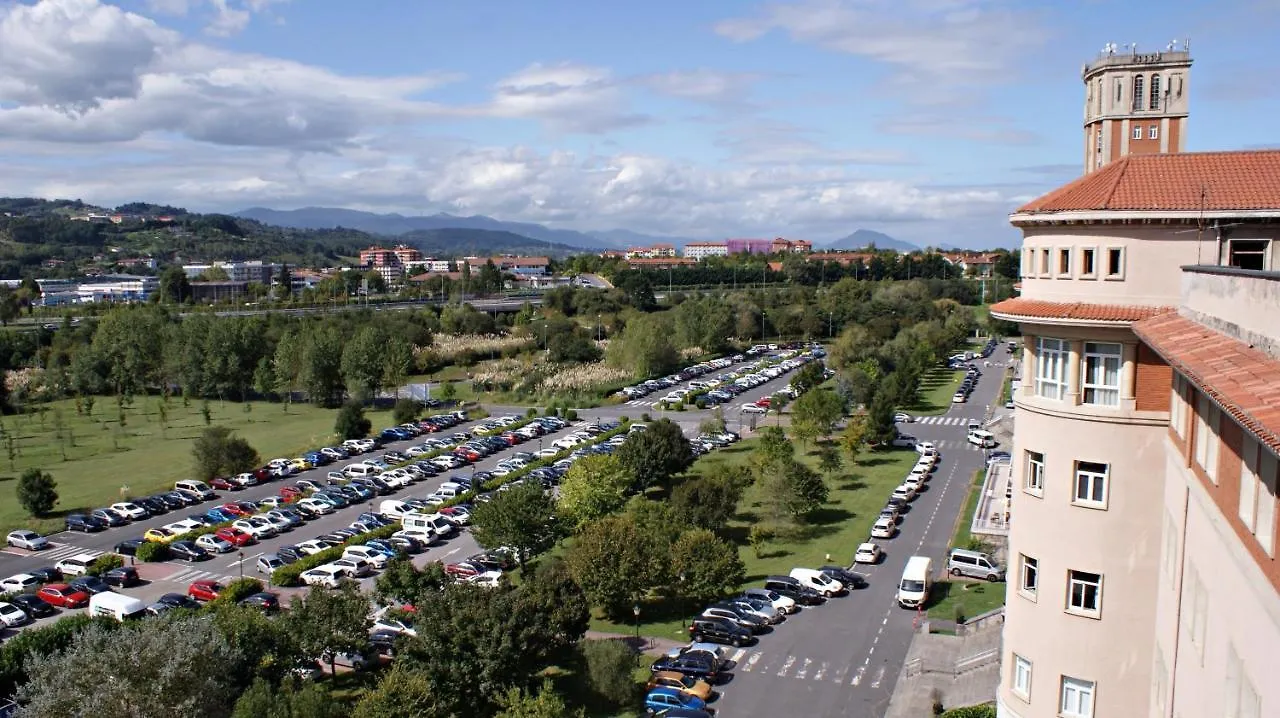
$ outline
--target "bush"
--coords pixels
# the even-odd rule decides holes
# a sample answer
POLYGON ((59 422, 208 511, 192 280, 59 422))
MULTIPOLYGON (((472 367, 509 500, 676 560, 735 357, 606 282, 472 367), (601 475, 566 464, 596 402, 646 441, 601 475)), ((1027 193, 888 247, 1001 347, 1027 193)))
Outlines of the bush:
POLYGON ((100 576, 113 569, 124 566, 124 558, 118 554, 112 553, 107 553, 98 557, 89 567, 87 573, 93 576, 100 576))
POLYGON ((536 418, 538 414, 536 407, 529 407, 524 415, 528 418, 536 418))
POLYGON ((651 415, 647 412, 643 412, 640 418, 641 422, 648 423, 652 421, 651 415))
POLYGON ((565 413, 565 417, 567 421, 572 422, 578 420, 578 412, 574 409, 568 409, 565 413))
POLYGON ((967 706, 951 709, 941 714, 943 718, 996 718, 997 714, 995 706, 988 704, 983 705, 967 706))
POLYGON ((256 578, 246 577, 236 579, 229 582, 214 601, 209 602, 207 606, 215 608, 219 605, 234 604, 251 595, 263 591, 264 587, 262 582, 256 578))
POLYGON ((35 517, 44 517, 52 510, 59 499, 56 489, 56 483, 51 475, 36 468, 32 468, 25 471, 20 477, 16 491, 18 501, 29 514, 35 517))
POLYGON ((157 562, 167 560, 170 553, 168 544, 153 542, 145 542, 138 546, 135 557, 136 561, 147 562, 157 562))
POLYGON ((195 478, 207 480, 217 476, 226 476, 252 470, 260 464, 260 457, 244 438, 236 436, 229 428, 218 426, 205 428, 192 447, 195 478))
POLYGON ((365 417, 363 406, 357 402, 348 402, 340 409, 335 422, 335 432, 340 440, 363 438, 368 435, 372 427, 371 421, 365 417))
POLYGON ((706 410, 706 401, 702 398, 698 398, 695 403, 695 406, 700 410, 706 410))
POLYGON ((396 424, 402 424, 417 420, 423 408, 421 403, 416 400, 409 398, 403 398, 396 401, 393 408, 393 419, 396 424))
POLYGON ((636 702, 639 696, 639 685, 634 679, 636 655, 634 650, 623 641, 616 639, 584 640, 579 647, 584 659, 588 681, 591 688, 603 701, 614 707, 628 706, 636 702))

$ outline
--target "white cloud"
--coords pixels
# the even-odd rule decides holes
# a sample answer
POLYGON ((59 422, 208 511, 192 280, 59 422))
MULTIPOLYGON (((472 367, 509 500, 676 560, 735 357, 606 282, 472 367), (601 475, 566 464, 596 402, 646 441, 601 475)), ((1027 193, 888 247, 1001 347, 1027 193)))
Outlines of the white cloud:
POLYGON ((559 131, 595 133, 643 123, 647 118, 631 111, 618 83, 608 69, 570 63, 551 65, 533 64, 500 80, 494 88, 494 96, 488 105, 474 111, 478 114, 511 118, 531 118, 543 121, 550 130, 559 131))
POLYGON ((237 34, 245 29, 251 20, 252 14, 249 9, 235 7, 229 3, 229 0, 210 0, 215 16, 205 30, 208 34, 221 37, 226 37, 237 34))
POLYGON ((810 166, 871 165, 890 165, 909 164, 914 160, 900 151, 884 149, 840 149, 831 147, 821 141, 818 133, 784 122, 753 121, 736 123, 720 131, 716 145, 726 150, 734 162, 755 165, 806 165, 810 166))
POLYGON ((702 68, 690 71, 676 71, 647 75, 639 78, 639 82, 656 92, 678 98, 715 104, 738 104, 744 102, 752 86, 763 77, 757 74, 724 72, 702 68))

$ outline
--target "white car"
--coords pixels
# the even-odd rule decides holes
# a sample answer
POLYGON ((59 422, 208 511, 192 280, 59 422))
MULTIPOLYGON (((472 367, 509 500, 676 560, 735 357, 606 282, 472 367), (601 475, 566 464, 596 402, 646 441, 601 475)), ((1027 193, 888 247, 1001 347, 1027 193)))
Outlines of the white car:
POLYGON ((293 524, 287 519, 280 515, 274 515, 268 513, 258 515, 252 518, 259 519, 268 523, 278 533, 292 530, 293 524))
POLYGON ((499 571, 487 571, 461 579, 459 583, 467 583, 479 585, 488 588, 495 588, 499 586, 503 574, 499 571))
POLYGON ((308 497, 301 500, 297 505, 323 515, 334 512, 334 507, 330 504, 323 501, 308 497))
POLYGON ((202 527, 204 525, 189 519, 179 521, 167 524, 160 528, 169 531, 175 536, 187 533, 202 527))
POLYGON ((16 530, 9 533, 6 538, 7 545, 11 547, 21 548, 34 551, 38 551, 48 548, 50 544, 46 538, 34 531, 28 530, 16 530))
POLYGON ((893 538, 896 533, 896 524, 892 519, 886 518, 880 518, 874 524, 871 531, 872 538, 893 538))
POLYGON ((403 529, 392 534, 393 538, 399 537, 411 539, 420 542, 425 546, 429 546, 437 542, 437 538, 434 532, 428 530, 418 529, 403 529))
POLYGON ((38 589, 41 583, 39 578, 30 574, 21 573, 11 576, 0 581, 0 593, 22 593, 38 589))
POLYGON ((967 395, 963 392, 957 392, 953 394, 952 403, 965 403, 967 400, 967 395))
POLYGON ((273 537, 277 535, 277 531, 271 523, 265 519, 254 517, 240 519, 233 522, 232 527, 243 531, 251 535, 256 539, 260 540, 273 537))
POLYGON ((318 539, 300 542, 297 546, 298 550, 307 555, 314 555, 319 553, 332 547, 328 542, 318 539))
POLYGON ((313 568, 302 573, 299 578, 307 586, 320 586, 328 588, 337 588, 346 575, 344 569, 330 564, 313 568))
POLYGON ((879 547, 873 543, 868 542, 860 545, 856 550, 854 559, 855 563, 873 564, 878 563, 882 555, 879 547))
POLYGON ((344 557, 331 562, 328 565, 342 570, 346 576, 360 578, 371 574, 373 567, 366 561, 354 556, 348 557, 345 554, 344 557))
POLYGON ((742 595, 752 598, 769 602, 775 609, 781 612, 791 614, 799 610, 799 606, 794 599, 782 595, 769 589, 761 588, 749 588, 744 591, 742 595))
POLYGON ((922 482, 926 481, 929 477, 933 467, 925 463, 919 463, 909 472, 908 479, 915 478, 922 482))
POLYGON ((234 550, 235 546, 231 543, 212 534, 203 534, 195 539, 195 545, 204 550, 216 553, 226 553, 234 550))
POLYGON ((285 505, 287 502, 282 498, 278 496, 271 496, 257 501, 258 506, 261 510, 278 508, 285 505))
POLYGON ((350 556, 361 559, 370 564, 374 569, 379 570, 385 568, 388 558, 386 555, 367 546, 348 546, 343 553, 343 557, 350 556))
POLYGON ((252 473, 241 473, 232 477, 231 480, 238 485, 244 487, 248 487, 257 486, 260 482, 256 475, 252 473))
POLYGON ((925 477, 914 473, 904 479, 902 486, 911 488, 912 492, 917 494, 922 490, 925 477))
POLYGON ((23 625, 30 621, 30 617, 19 607, 7 602, 0 602, 0 625, 6 626, 12 628, 18 627, 23 625))
POLYGON ((119 502, 111 505, 109 508, 114 511, 125 516, 130 520, 140 520, 148 517, 149 513, 146 509, 131 502, 119 502))
POLYGON ((901 423, 911 423, 915 421, 915 418, 911 415, 904 412, 897 412, 894 416, 894 421, 901 423))
POLYGON ((750 414, 767 414, 768 408, 752 403, 750 404, 746 404, 741 407, 741 413, 750 414))
POLYGON ((915 498, 916 494, 911 486, 904 484, 895 488, 891 494, 892 498, 907 501, 911 501, 915 498))
POLYGON ((417 636, 417 632, 411 623, 400 619, 387 616, 383 616, 374 622, 371 628, 371 632, 385 631, 412 636, 417 636))
POLYGON ((932 442, 917 442, 914 447, 917 452, 923 455, 936 455, 937 452, 936 447, 932 442))

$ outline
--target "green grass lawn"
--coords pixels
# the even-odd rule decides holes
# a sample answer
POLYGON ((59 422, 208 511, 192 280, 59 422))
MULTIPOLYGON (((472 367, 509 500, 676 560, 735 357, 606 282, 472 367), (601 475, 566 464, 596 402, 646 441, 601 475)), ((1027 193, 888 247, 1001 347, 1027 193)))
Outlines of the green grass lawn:
POLYGON ((952 397, 958 389, 965 375, 963 371, 958 371, 943 367, 934 367, 925 374, 921 381, 918 401, 913 405, 901 408, 905 411, 920 416, 944 414, 950 407, 952 397))
POLYGON ((958 616, 966 620, 1004 605, 1006 589, 1006 582, 991 582, 961 579, 937 581, 932 588, 926 610, 930 616, 943 621, 955 621, 958 616))
MULTIPOLYGON (((206 425, 200 400, 185 406, 180 398, 169 400, 164 423, 160 419, 161 403, 159 397, 141 397, 124 409, 122 426, 114 400, 98 399, 91 415, 78 414, 72 399, 44 404, 45 412, 3 417, 4 438, 0 440, 0 532, 21 526, 44 531, 61 529, 60 515, 117 501, 122 493, 141 496, 171 487, 175 480, 191 476, 191 446, 206 425), (37 467, 53 475, 60 498, 55 517, 39 521, 28 518, 15 497, 16 478, 27 468, 37 467), (8 438, 12 437, 12 458, 8 438)), ((336 411, 305 404, 292 404, 285 412, 283 404, 260 402, 243 403, 211 401, 208 405, 211 425, 227 426, 249 441, 265 461, 280 456, 290 457, 331 443, 336 411)), ((376 429, 390 423, 390 413, 369 411, 367 415, 376 429)))
POLYGON ((973 518, 976 512, 981 495, 985 476, 984 470, 980 469, 973 474, 962 510, 958 516, 951 543, 951 548, 968 548, 972 539, 971 529, 973 518))
MULTIPOLYGON (((723 535, 738 546, 746 571, 746 585, 758 584, 768 575, 785 574, 797 566, 819 566, 827 563, 827 554, 833 564, 850 565, 858 544, 868 539, 872 525, 888 496, 916 462, 915 451, 899 450, 869 452, 861 456, 858 464, 826 477, 830 491, 829 499, 808 524, 789 536, 776 538, 762 546, 758 556, 747 540, 750 527, 759 523, 760 499, 754 486, 748 489, 739 506, 739 511, 723 535)), ((687 641, 687 626, 693 611, 661 597, 653 597, 641 603, 640 635, 687 641)), ((746 440, 700 458, 691 470, 693 474, 705 473, 718 465, 747 462, 756 441, 746 440)), ((593 630, 632 635, 636 630, 635 620, 614 622, 594 616, 591 625, 593 630)), ((812 446, 799 451, 799 458, 816 469, 818 460, 812 446)))

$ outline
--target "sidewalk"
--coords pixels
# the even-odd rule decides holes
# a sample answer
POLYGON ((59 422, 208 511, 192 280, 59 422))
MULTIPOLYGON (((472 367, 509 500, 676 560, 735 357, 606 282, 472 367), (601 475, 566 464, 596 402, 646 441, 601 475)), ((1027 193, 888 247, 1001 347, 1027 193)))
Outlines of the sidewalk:
POLYGON ((590 639, 613 639, 620 640, 639 652, 655 656, 659 656, 674 648, 686 646, 688 643, 665 639, 642 636, 637 640, 636 635, 601 632, 597 631, 587 631, 585 638, 590 639))
POLYGON ((1003 622, 994 616, 984 621, 985 625, 968 630, 961 636, 928 633, 925 626, 914 636, 894 690, 885 718, 918 718, 931 715, 935 691, 946 709, 991 702, 995 699, 1000 677, 1000 652, 1003 622))

